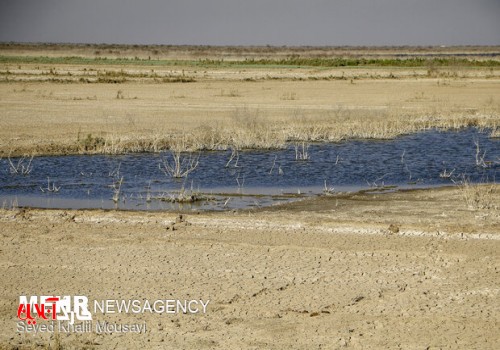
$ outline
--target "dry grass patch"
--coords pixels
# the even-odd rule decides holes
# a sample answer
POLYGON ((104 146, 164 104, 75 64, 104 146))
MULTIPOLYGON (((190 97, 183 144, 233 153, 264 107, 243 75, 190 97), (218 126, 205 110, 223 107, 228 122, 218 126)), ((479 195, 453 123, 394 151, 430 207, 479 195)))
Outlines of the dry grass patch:
POLYGON ((245 149, 254 148, 269 149, 286 147, 289 142, 332 142, 349 139, 387 139, 432 128, 455 129, 466 127, 491 128, 493 137, 498 134, 500 106, 496 98, 499 69, 493 68, 494 77, 486 78, 485 74, 491 73, 489 68, 467 69, 468 78, 448 78, 446 84, 437 85, 437 79, 427 77, 421 68, 403 68, 396 70, 390 67, 368 68, 331 67, 287 68, 260 65, 247 67, 225 66, 191 67, 187 61, 171 66, 147 66, 133 60, 117 66, 106 60, 92 61, 85 63, 0 63, 0 70, 6 71, 10 83, 0 83, 0 156, 31 154, 121 153, 126 152, 165 151, 180 139, 187 138, 186 147, 196 150, 245 149), (114 84, 110 81, 101 84, 45 82, 22 82, 15 79, 77 79, 81 76, 85 79, 128 80, 122 84, 114 84), (169 84, 175 80, 193 77, 197 80, 189 84, 169 84), (307 77, 344 77, 340 79, 314 80, 307 77), (386 78, 392 71, 401 79, 386 78), (352 84, 348 81, 356 76, 363 77, 352 84))
POLYGON ((295 116, 285 117, 273 117, 258 110, 243 108, 234 110, 232 116, 224 123, 203 124, 188 130, 176 129, 152 132, 148 134, 131 132, 123 133, 103 132, 96 134, 79 135, 75 141, 62 144, 36 145, 36 150, 19 148, 9 149, 12 155, 29 153, 48 154, 114 154, 144 152, 159 152, 171 150, 177 153, 212 150, 279 149, 285 148, 289 143, 316 142, 338 142, 351 139, 371 139, 375 140, 392 139, 399 136, 432 129, 455 130, 471 127, 482 129, 493 128, 491 136, 496 137, 499 118, 494 115, 466 114, 434 115, 423 112, 413 113, 397 108, 381 110, 365 109, 339 109, 323 112, 316 116, 305 116, 296 111, 295 116))
POLYGON ((469 180, 464 178, 459 184, 460 193, 468 209, 473 210, 499 210, 498 206, 499 186, 496 184, 472 184, 469 180))

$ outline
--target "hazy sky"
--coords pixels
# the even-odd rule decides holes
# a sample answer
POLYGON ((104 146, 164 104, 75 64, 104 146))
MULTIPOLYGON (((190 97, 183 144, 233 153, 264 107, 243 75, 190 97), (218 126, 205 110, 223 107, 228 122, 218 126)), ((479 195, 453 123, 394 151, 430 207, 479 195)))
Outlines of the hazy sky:
POLYGON ((141 0, 0 0, 0 41, 159 44, 248 45, 478 45, 500 45, 500 0, 141 0))

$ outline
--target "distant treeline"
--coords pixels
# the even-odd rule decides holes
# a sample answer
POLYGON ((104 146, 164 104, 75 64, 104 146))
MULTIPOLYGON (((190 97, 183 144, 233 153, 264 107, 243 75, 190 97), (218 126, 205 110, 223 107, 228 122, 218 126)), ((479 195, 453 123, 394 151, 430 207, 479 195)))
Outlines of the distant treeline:
POLYGON ((0 63, 7 63, 20 64, 24 63, 39 64, 69 64, 98 65, 103 64, 126 65, 183 65, 206 66, 276 66, 299 67, 389 67, 493 67, 500 66, 500 61, 496 60, 480 60, 451 57, 436 57, 390 58, 343 58, 339 57, 329 58, 313 58, 294 56, 281 59, 261 59, 227 60, 221 59, 179 60, 145 59, 137 57, 133 58, 115 58, 97 57, 93 58, 73 56, 69 57, 27 56, 0 56, 0 63))

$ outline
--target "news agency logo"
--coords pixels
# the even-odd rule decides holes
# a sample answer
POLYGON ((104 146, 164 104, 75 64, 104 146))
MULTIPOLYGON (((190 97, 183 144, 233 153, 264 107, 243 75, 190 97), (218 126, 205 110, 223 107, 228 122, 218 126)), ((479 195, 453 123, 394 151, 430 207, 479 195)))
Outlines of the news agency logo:
POLYGON ((105 320, 100 320, 106 315, 119 313, 126 314, 200 314, 206 314, 210 300, 196 299, 157 299, 152 301, 145 299, 113 299, 93 300, 93 307, 89 303, 89 299, 85 296, 65 296, 20 296, 17 311, 17 332, 37 333, 58 331, 67 333, 74 332, 80 333, 93 332, 100 334, 125 333, 146 333, 146 323, 110 323, 105 320), (98 320, 93 324, 93 314, 98 320))
POLYGON ((76 320, 81 321, 89 321, 93 319, 88 307, 88 298, 85 296, 67 296, 29 296, 20 296, 19 301, 19 305, 17 311, 17 316, 19 320, 24 321, 29 325, 37 325, 37 320, 54 321, 67 321, 72 325, 76 320))

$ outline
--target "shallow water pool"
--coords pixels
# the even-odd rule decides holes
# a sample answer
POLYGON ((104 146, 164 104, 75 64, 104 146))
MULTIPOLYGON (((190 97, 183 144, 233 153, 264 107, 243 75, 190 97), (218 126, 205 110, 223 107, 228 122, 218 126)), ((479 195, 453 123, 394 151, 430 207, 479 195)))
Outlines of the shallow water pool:
MULTIPOLYGON (((457 132, 443 132, 435 130, 400 137, 393 140, 372 141, 368 140, 354 140, 337 143, 318 143, 305 145, 309 159, 297 160, 294 144, 283 150, 264 151, 260 150, 242 151, 230 162, 231 151, 200 152, 198 167, 185 178, 177 179, 165 175, 159 166, 163 157, 170 159, 168 153, 157 154, 95 155, 36 157, 32 160, 30 174, 11 174, 11 167, 7 159, 0 160, 0 202, 4 207, 17 206, 27 206, 47 208, 112 208, 142 210, 202 209, 219 210, 266 206, 289 201, 306 196, 321 194, 326 187, 332 193, 390 186, 394 188, 425 187, 448 185, 466 178, 473 182, 494 182, 500 162, 500 140, 489 138, 489 132, 471 128, 457 132), (183 190, 186 197, 194 194, 198 201, 184 204, 169 202, 183 190), (484 156, 485 166, 476 166, 476 141, 480 147, 480 157, 484 156)), ((20 158, 10 160, 15 166, 19 164, 20 158)), ((298 150, 301 154, 304 150, 301 143, 298 150)))

